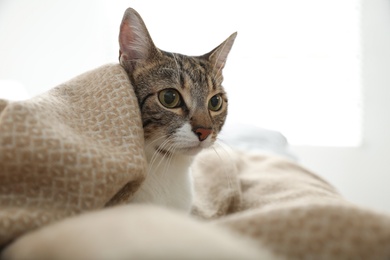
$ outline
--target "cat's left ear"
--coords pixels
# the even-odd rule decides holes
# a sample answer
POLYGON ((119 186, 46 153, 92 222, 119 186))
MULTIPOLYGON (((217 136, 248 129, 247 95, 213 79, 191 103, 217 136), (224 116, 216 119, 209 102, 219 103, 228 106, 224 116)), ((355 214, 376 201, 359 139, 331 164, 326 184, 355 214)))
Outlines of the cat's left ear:
POLYGON ((210 52, 202 56, 207 59, 208 59, 211 64, 213 67, 214 72, 218 73, 222 72, 221 71, 224 67, 229 53, 233 45, 235 39, 237 35, 237 31, 230 36, 221 44, 210 52))

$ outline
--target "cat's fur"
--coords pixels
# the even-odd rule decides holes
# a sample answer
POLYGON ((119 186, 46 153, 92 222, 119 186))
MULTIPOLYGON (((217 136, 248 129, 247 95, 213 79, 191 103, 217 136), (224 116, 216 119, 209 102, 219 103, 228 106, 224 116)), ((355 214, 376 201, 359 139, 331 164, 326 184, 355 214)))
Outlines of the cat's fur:
POLYGON ((237 33, 232 35, 220 45, 210 52, 202 56, 190 56, 162 51, 155 46, 140 15, 134 9, 128 8, 125 13, 121 24, 119 38, 120 50, 119 63, 126 69, 135 91, 141 111, 145 142, 145 151, 148 163, 148 171, 146 179, 134 196, 132 202, 152 203, 189 211, 192 200, 192 188, 189 168, 193 158, 202 149, 210 147, 215 141, 225 121, 227 113, 227 97, 221 84, 223 79, 222 70, 237 33), (167 107, 166 104, 176 104, 172 102, 177 96, 181 99, 178 104, 171 108, 167 107), (219 109, 219 102, 223 102, 219 109))

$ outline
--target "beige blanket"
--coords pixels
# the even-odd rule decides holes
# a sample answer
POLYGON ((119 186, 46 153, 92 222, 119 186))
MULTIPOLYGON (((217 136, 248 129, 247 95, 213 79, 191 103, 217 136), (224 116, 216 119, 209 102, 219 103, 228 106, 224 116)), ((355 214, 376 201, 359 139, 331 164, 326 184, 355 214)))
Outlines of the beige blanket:
POLYGON ((107 65, 82 75, 53 89, 47 93, 26 101, 9 103, 2 101, 0 119, 0 245, 27 231, 65 217, 86 211, 102 208, 108 203, 116 204, 130 196, 142 181, 146 163, 143 152, 143 135, 137 101, 127 75, 119 65, 107 65))
POLYGON ((43 95, 27 101, 12 103, 0 103, 0 245, 16 239, 3 253, 4 259, 244 259, 390 259, 390 216, 357 206, 346 201, 325 181, 294 162, 271 155, 253 154, 247 151, 220 149, 205 151, 198 156, 193 166, 196 195, 191 217, 166 209, 145 205, 135 205, 104 208, 109 205, 125 204, 143 180, 145 163, 142 147, 142 132, 136 99, 125 72, 119 65, 107 65, 77 77, 43 95))

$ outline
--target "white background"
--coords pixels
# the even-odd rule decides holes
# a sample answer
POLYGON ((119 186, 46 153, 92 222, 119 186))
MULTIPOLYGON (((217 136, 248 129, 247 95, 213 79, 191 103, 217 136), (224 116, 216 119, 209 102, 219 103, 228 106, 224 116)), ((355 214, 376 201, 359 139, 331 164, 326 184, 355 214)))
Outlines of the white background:
POLYGON ((384 0, 363 0, 361 8, 362 24, 361 30, 362 36, 362 69, 363 101, 363 142, 360 147, 352 148, 295 147, 295 151, 300 155, 304 163, 328 179, 349 199, 359 204, 390 212, 390 82, 390 1, 384 0))

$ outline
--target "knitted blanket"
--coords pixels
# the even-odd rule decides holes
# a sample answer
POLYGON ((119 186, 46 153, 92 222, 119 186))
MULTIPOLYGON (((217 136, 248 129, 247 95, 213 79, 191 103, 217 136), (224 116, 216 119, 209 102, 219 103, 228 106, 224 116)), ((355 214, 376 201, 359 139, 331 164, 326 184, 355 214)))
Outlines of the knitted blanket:
POLYGON ((294 161, 271 155, 241 151, 233 151, 229 153, 221 151, 217 155, 211 151, 207 151, 199 156, 194 166, 194 173, 196 182, 197 199, 194 206, 194 214, 210 221, 215 225, 226 228, 255 241, 258 247, 264 247, 276 254, 287 259, 390 259, 390 216, 385 214, 355 205, 347 201, 327 182, 294 161), (217 160, 221 162, 215 168, 217 160))
POLYGON ((27 231, 65 217, 94 209, 102 208, 108 204, 117 204, 125 200, 137 189, 143 178, 145 163, 143 148, 143 134, 137 100, 126 73, 120 65, 106 65, 77 77, 57 87, 46 93, 26 101, 14 102, 0 101, 0 245, 5 243, 27 231))
POLYGON ((3 250, 2 259, 239 259, 390 259, 390 216, 361 207, 347 201, 326 181, 298 164, 285 158, 246 151, 215 149, 206 150, 197 157, 192 167, 195 187, 195 199, 191 216, 150 205, 125 205, 143 181, 145 165, 142 129, 137 101, 125 71, 118 65, 107 65, 82 75, 40 96, 21 102, 0 101, 0 245, 11 243, 3 250))

